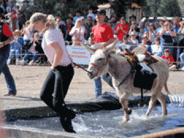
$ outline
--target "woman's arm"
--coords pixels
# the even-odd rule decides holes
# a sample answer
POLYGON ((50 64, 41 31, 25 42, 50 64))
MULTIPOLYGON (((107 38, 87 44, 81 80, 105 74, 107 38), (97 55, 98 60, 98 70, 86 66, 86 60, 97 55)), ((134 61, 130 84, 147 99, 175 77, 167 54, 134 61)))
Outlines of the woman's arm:
POLYGON ((176 30, 172 31, 170 29, 170 34, 172 37, 176 37, 177 33, 176 35, 176 30))
POLYGON ((73 36, 77 31, 75 27, 73 27, 69 33, 69 35, 73 36))
POLYGON ((164 28, 160 34, 159 32, 159 37, 162 37, 165 31, 164 28))
POLYGON ((63 56, 63 51, 59 45, 58 42, 54 42, 49 45, 49 46, 53 47, 55 51, 54 60, 53 65, 52 63, 51 69, 54 69, 60 62, 63 56))

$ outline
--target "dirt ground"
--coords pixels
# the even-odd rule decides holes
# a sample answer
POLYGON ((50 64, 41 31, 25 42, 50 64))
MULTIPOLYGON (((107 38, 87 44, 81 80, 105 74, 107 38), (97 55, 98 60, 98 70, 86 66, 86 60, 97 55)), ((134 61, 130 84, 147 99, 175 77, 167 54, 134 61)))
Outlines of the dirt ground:
MULTIPOLYGON (((1 101, 3 101, 3 109, 20 108, 30 107, 45 106, 45 105, 39 98, 40 92, 45 79, 51 67, 47 66, 20 66, 10 65, 9 67, 13 76, 14 77, 17 89, 17 95, 13 97, 13 96, 9 97, 5 97, 4 94, 8 93, 8 92, 4 76, 2 73, 0 76, 0 92, 1 90, 0 97, 1 101)), ((89 79, 87 75, 83 70, 79 68, 75 68, 75 74, 71 84, 67 95, 65 100, 69 102, 87 101, 87 100, 95 98, 94 95, 94 81, 89 79)), ((172 71, 174 72, 170 72, 170 76, 168 82, 168 87, 171 93, 174 94, 183 94, 184 88, 184 72, 178 71, 172 71)), ((103 81, 102 80, 103 88, 103 92, 107 91, 110 92, 114 92, 114 90, 103 81)))

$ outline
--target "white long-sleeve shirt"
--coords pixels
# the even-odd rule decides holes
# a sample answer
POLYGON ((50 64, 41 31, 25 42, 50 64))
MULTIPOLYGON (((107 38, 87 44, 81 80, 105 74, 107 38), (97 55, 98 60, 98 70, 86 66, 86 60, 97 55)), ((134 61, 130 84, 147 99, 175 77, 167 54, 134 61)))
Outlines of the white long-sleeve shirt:
POLYGON ((78 38, 80 40, 85 40, 84 35, 85 31, 85 27, 81 26, 83 27, 76 28, 75 25, 71 30, 69 34, 70 35, 72 36, 72 41, 75 37, 78 38), (74 34, 75 30, 77 30, 76 33, 75 32, 74 34))

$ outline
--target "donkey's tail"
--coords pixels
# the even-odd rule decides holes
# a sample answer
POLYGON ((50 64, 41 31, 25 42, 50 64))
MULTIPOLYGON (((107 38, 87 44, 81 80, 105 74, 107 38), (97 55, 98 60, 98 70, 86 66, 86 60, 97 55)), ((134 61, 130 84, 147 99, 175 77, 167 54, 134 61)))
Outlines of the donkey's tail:
POLYGON ((164 86, 165 88, 165 90, 167 94, 171 94, 168 89, 167 84, 166 82, 164 86))

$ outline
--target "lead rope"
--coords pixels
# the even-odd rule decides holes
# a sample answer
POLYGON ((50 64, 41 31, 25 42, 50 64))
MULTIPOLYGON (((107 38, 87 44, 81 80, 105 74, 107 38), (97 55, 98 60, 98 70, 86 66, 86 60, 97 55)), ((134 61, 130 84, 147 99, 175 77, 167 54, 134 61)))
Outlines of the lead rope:
POLYGON ((87 70, 83 67, 73 62, 74 65, 77 66, 85 71, 90 74, 91 74, 91 72, 87 70))

